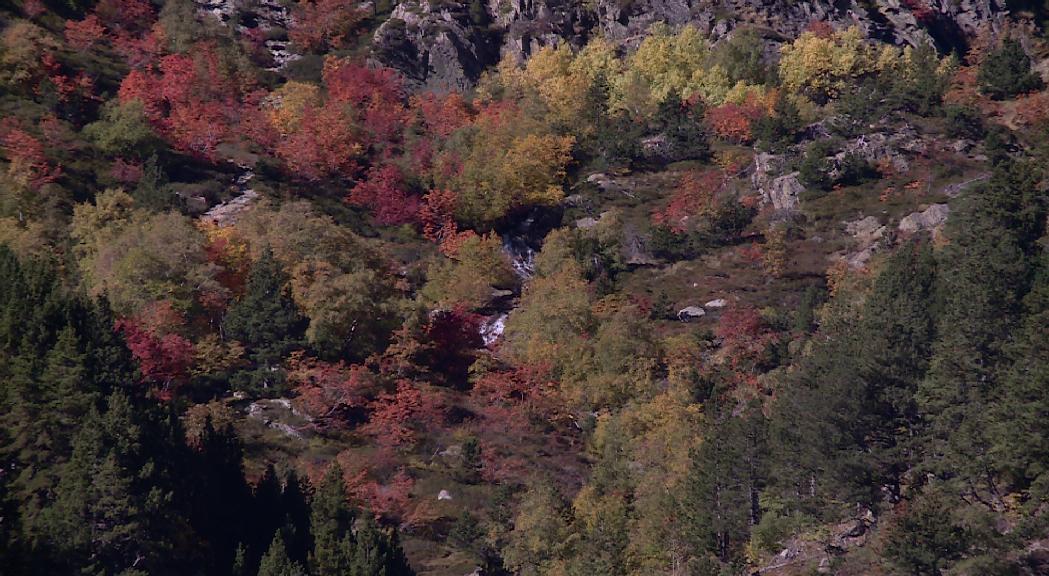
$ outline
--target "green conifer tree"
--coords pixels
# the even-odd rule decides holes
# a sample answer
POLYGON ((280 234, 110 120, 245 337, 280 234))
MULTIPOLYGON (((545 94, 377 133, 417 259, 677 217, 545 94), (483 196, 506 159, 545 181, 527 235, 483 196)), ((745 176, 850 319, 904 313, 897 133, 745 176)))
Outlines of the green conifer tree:
POLYGON ((347 502, 345 484, 342 469, 337 462, 333 462, 329 468, 321 485, 314 496, 311 508, 311 531, 313 539, 313 548, 310 558, 311 572, 316 576, 344 576, 350 572, 354 557, 355 543, 352 531, 356 515, 347 502))
POLYGON ((305 570, 296 562, 289 558, 281 532, 277 530, 274 535, 268 550, 261 560, 258 576, 306 576, 305 570))

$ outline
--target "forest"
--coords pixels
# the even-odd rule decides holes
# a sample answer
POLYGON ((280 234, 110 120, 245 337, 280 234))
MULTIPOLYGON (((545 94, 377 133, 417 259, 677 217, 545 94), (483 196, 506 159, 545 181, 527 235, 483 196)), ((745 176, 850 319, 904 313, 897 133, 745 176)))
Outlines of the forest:
POLYGON ((963 5, 935 0, 812 2, 732 0, 538 0, 0 0, 0 575, 430 576, 1049 575, 1049 33, 1046 7, 1021 1, 963 5))

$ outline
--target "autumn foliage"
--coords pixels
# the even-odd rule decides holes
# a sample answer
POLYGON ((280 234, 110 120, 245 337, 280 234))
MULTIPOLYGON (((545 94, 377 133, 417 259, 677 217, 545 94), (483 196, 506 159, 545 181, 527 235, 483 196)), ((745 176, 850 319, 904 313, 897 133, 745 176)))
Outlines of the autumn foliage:
POLYGON ((715 134, 726 141, 742 144, 751 142, 753 138, 751 130, 752 124, 766 113, 766 107, 758 98, 751 96, 745 102, 740 104, 729 102, 708 110, 705 117, 706 123, 715 134))
POLYGON ((33 191, 48 183, 53 182, 63 173, 61 167, 53 165, 47 157, 44 144, 38 138, 11 122, 0 123, 0 150, 9 162, 8 175, 15 182, 27 187, 33 191))
POLYGON ((385 225, 397 225, 417 221, 420 203, 418 196, 410 193, 403 174, 398 167, 390 164, 369 169, 364 179, 351 189, 346 201, 355 205, 369 208, 379 223, 385 225))
POLYGON ((341 48, 350 38, 367 14, 358 7, 356 0, 300 0, 294 11, 296 18, 289 32, 290 39, 306 51, 318 51, 341 48))
POLYGON ((181 151, 211 160, 216 159, 218 145, 233 137, 234 113, 238 105, 236 97, 239 92, 239 85, 225 70, 214 45, 205 42, 198 44, 193 55, 176 54, 162 57, 157 66, 133 71, 123 80, 119 92, 121 102, 140 101, 143 105, 147 119, 181 151))
POLYGON ((178 387, 187 380, 194 356, 194 346, 189 340, 174 331, 184 323, 183 317, 166 302, 159 302, 146 309, 143 313, 135 317, 118 320, 115 325, 115 329, 122 334, 131 352, 138 363, 142 378, 142 382, 155 388, 159 398, 171 399, 178 387))
POLYGON ((667 206, 653 215, 653 221, 658 224, 667 226, 677 233, 685 231, 694 224, 696 219, 711 215, 716 210, 718 193, 727 181, 727 176, 722 169, 691 170, 682 177, 678 186, 674 191, 667 206))

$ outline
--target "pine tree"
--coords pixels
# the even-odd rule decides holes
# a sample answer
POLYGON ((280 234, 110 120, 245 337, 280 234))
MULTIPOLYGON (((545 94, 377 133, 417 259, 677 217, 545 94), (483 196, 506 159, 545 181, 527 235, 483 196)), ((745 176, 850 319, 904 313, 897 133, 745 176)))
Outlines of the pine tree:
POLYGON ((272 368, 276 367, 287 353, 302 345, 306 322, 287 293, 287 277, 271 251, 267 248, 253 267, 243 297, 228 310, 223 322, 223 328, 226 336, 240 341, 247 347, 250 358, 258 365, 258 373, 254 379, 261 380, 263 387, 269 387, 273 377, 272 368))
POLYGON ((337 462, 333 462, 329 468, 322 483, 314 497, 311 508, 311 531, 313 539, 313 549, 310 559, 311 572, 316 576, 344 576, 350 572, 354 557, 355 543, 352 531, 355 519, 355 513, 347 503, 345 483, 342 470, 337 462))
POLYGON ((290 557, 295 561, 305 565, 308 560, 310 549, 310 515, 309 486, 297 476, 293 469, 286 474, 281 498, 282 502, 281 506, 285 513, 284 537, 287 551, 290 557))
POLYGON ((1021 93, 1038 89, 1043 85, 1040 77, 1031 71, 1031 61, 1018 41, 1011 39, 1005 39, 999 49, 986 56, 979 71, 978 76, 982 91, 993 98, 999 100, 1006 99, 1021 93))
MULTIPOLYGON (((253 517, 248 527, 250 535, 250 544, 249 548, 255 551, 254 559, 258 559, 265 551, 273 538, 274 533, 281 530, 285 522, 285 515, 282 504, 281 486, 275 470, 272 465, 268 465, 262 476, 254 487, 250 509, 253 517)), ((282 550, 286 550, 283 539, 281 540, 282 550)))
POLYGON ((306 573, 302 566, 289 558, 281 532, 278 530, 274 535, 268 550, 261 560, 258 576, 306 576, 306 573))
POLYGON ((85 365, 86 358, 77 348, 77 337, 72 327, 67 327, 59 333, 57 342, 47 355, 41 377, 44 399, 43 414, 47 420, 44 426, 54 434, 55 438, 51 448, 58 457, 68 453, 70 439, 68 436, 95 403, 97 394, 92 390, 85 365))
POLYGON ((1015 342, 1008 350, 1010 366, 1006 369, 1002 382, 1001 401, 994 405, 994 433, 996 468, 1002 471, 1013 486, 1022 489, 1030 487, 1037 498, 1049 499, 1049 420, 1046 416, 1049 412, 1049 342, 1045 337, 1046 326, 1049 326, 1049 256, 1042 254, 1039 271, 1031 291, 1025 299, 1026 314, 1015 342))
MULTIPOLYGON (((228 424, 217 431, 208 418, 200 439, 190 496, 191 508, 189 519, 192 525, 210 546, 210 573, 219 574, 228 573, 234 561, 234 557, 238 544, 246 542, 246 528, 251 502, 250 490, 243 476, 243 448, 232 426, 228 424)), ((254 558, 260 557, 256 551, 254 558)))
POLYGON ((760 519, 758 496, 766 480, 767 474, 766 466, 767 434, 763 416, 756 409, 750 409, 739 417, 724 412, 711 429, 694 455, 682 501, 682 509, 686 535, 693 544, 696 558, 712 552, 724 563, 734 559, 748 539, 750 530, 760 519))
POLYGON ((410 568, 397 540, 396 533, 392 533, 379 528, 369 514, 363 514, 357 525, 355 544, 350 573, 351 576, 413 576, 414 572, 410 568))
POLYGON ((934 339, 934 296, 936 264, 928 244, 903 245, 887 262, 875 281, 863 309, 857 342, 862 343, 856 359, 857 371, 864 390, 860 414, 855 415, 854 423, 858 425, 853 437, 864 439, 865 448, 872 453, 872 477, 878 486, 886 484, 898 489, 902 474, 913 464, 908 457, 918 421, 915 393, 927 370, 934 339))
POLYGON ((928 374, 918 387, 917 400, 922 418, 927 424, 923 443, 925 464, 930 472, 964 485, 971 496, 981 498, 988 493, 996 500, 999 496, 992 467, 990 428, 991 407, 998 393, 998 381, 1004 358, 1004 346, 1016 323, 1020 299, 1027 283, 1027 265, 1021 241, 1022 226, 1011 228, 995 214, 994 206, 1003 195, 991 193, 978 196, 951 218, 951 243, 943 250, 937 288, 942 307, 937 326, 938 339, 934 346, 928 374))

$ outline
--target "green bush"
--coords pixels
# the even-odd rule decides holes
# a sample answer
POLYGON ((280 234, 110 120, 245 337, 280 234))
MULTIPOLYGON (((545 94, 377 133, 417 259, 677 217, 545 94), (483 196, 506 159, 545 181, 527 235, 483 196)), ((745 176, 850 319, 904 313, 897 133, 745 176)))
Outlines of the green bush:
POLYGON ((830 175, 831 163, 828 157, 834 147, 829 141, 818 141, 809 146, 798 167, 800 181, 807 189, 825 192, 830 190, 834 183, 830 175))
POLYGON ((981 91, 996 100, 1006 99, 1021 93, 1040 89, 1043 85, 1041 78, 1036 74, 1031 72, 1031 63, 1030 59, 1018 41, 1009 39, 1003 42, 1000 48, 987 56, 981 66, 978 76, 981 91))
POLYGON ((956 105, 945 107, 946 131, 947 136, 954 138, 965 138, 976 140, 983 138, 986 133, 982 117, 978 110, 971 107, 956 105))
POLYGON ((752 126, 752 133, 757 143, 757 147, 765 151, 774 152, 782 152, 797 142, 797 137, 803 126, 797 107, 792 100, 786 97, 781 97, 777 99, 772 115, 761 116, 752 126))

